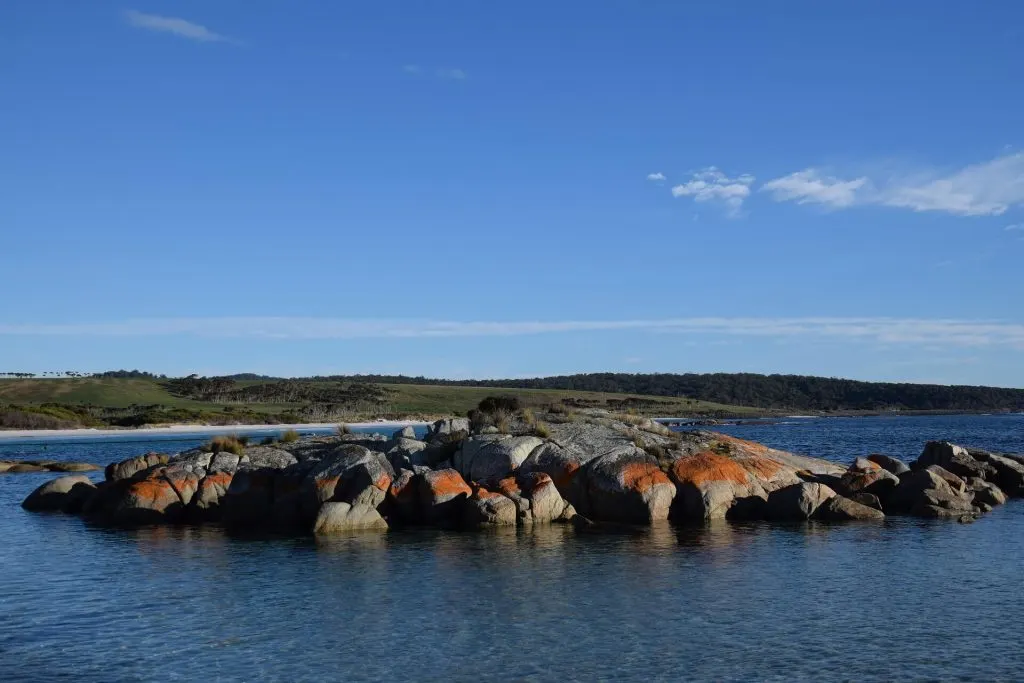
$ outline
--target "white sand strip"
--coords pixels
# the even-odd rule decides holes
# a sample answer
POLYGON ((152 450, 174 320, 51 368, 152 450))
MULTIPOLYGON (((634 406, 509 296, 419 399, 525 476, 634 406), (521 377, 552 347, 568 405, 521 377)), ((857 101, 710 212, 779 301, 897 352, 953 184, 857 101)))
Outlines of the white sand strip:
MULTIPOLYGON (((307 423, 305 424, 247 425, 212 425, 180 424, 157 427, 109 429, 21 430, 0 430, 0 440, 39 437, 58 437, 67 438, 119 436, 174 435, 229 433, 246 433, 277 432, 289 429, 293 429, 299 432, 333 430, 337 428, 339 423, 307 423)), ((422 426, 430 423, 418 421, 386 421, 378 422, 344 423, 351 428, 378 430, 382 433, 388 433, 406 426, 422 426)))

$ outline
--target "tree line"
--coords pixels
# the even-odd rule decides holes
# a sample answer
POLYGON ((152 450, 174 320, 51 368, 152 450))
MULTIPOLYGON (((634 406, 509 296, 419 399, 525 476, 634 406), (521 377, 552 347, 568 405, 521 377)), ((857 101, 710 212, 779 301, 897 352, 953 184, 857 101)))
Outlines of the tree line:
POLYGON ((592 373, 524 379, 464 380, 442 380, 420 377, 373 375, 348 376, 344 380, 390 384, 418 384, 460 386, 480 386, 515 389, 546 389, 636 394, 682 398, 775 410, 836 411, 877 411, 898 410, 921 411, 1024 411, 1024 389, 1016 389, 980 386, 958 386, 870 382, 833 378, 792 375, 766 375, 750 373, 667 374, 592 373))

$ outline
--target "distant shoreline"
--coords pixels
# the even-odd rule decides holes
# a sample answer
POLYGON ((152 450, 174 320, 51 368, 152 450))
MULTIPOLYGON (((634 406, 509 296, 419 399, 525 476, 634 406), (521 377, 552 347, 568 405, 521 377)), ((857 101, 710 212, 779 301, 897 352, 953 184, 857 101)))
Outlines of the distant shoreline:
MULTIPOLYGON (((272 432, 293 429, 297 431, 335 430, 340 423, 332 423, 264 424, 215 425, 180 424, 157 427, 129 428, 88 428, 45 430, 0 430, 0 440, 39 437, 94 437, 136 435, 189 435, 244 432, 272 432)), ((422 426, 430 423, 422 421, 404 420, 398 421, 344 423, 349 427, 359 429, 379 428, 383 431, 396 430, 406 426, 422 426)))

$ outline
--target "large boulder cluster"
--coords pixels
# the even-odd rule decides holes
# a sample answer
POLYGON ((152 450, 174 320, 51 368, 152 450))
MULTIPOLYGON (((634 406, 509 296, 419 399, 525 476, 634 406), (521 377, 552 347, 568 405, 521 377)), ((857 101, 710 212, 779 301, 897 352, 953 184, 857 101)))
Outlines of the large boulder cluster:
POLYGON ((230 528, 287 530, 319 534, 420 525, 468 529, 570 522, 585 526, 603 523, 649 524, 666 520, 682 523, 721 519, 814 520, 881 520, 888 514, 959 518, 976 516, 1024 492, 1024 459, 932 441, 911 466, 889 456, 871 455, 846 467, 708 431, 674 432, 650 420, 592 411, 570 416, 555 413, 504 420, 505 430, 465 419, 440 420, 429 427, 422 440, 408 427, 389 436, 350 434, 247 447, 238 454, 196 449, 173 456, 150 453, 107 466, 103 481, 95 484, 84 476, 65 477, 43 484, 22 505, 32 511, 61 510, 107 525, 218 523, 230 528))

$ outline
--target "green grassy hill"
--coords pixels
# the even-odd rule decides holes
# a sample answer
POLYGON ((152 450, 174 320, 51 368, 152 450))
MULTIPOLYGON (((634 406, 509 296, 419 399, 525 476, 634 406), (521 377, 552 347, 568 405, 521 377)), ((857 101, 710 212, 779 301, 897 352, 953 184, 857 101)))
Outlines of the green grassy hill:
POLYGON ((687 399, 631 394, 539 389, 501 389, 489 387, 398 384, 356 385, 370 390, 374 401, 343 402, 352 383, 332 382, 278 384, 272 381, 249 380, 234 382, 228 398, 206 399, 182 394, 180 389, 165 381, 140 378, 35 378, 31 379, 0 379, 0 428, 51 428, 112 425, 121 426, 180 422, 223 423, 248 423, 350 421, 381 418, 430 418, 447 415, 463 415, 485 397, 498 394, 517 396, 524 404, 537 406, 558 403, 580 407, 594 407, 659 416, 720 417, 764 415, 764 410, 687 399), (229 398, 253 389, 276 391, 277 386, 313 388, 329 397, 325 399, 257 402, 229 398), (337 390, 340 399, 330 399, 332 388, 337 390))
POLYGON ((52 403, 85 404, 105 407, 126 408, 132 405, 142 405, 161 404, 171 406, 192 406, 198 402, 172 396, 157 381, 141 379, 79 378, 67 379, 63 378, 48 379, 0 379, 0 403, 35 404, 52 403))

